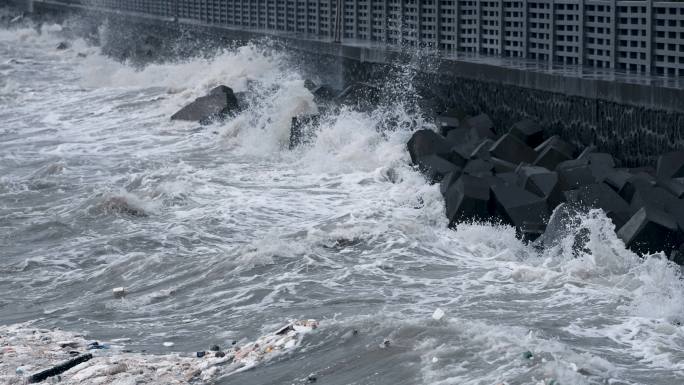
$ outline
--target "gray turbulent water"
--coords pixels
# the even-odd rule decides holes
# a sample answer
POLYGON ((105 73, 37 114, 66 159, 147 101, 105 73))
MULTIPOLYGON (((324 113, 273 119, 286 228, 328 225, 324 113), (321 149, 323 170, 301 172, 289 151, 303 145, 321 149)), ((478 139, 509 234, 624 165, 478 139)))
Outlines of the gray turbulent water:
POLYGON ((540 253, 517 241, 511 228, 484 224, 462 224, 457 231, 447 230, 439 191, 410 168, 405 146, 410 130, 381 130, 388 122, 420 124, 420 117, 406 113, 401 104, 366 114, 345 109, 324 121, 313 144, 295 151, 286 150, 291 115, 316 109, 300 75, 288 66, 284 54, 254 45, 214 53, 210 59, 196 58, 135 69, 99 54, 98 49, 76 39, 68 50, 56 51, 61 25, 0 29, 0 324, 32 321, 37 325, 83 332, 96 339, 132 338, 131 348, 155 353, 198 350, 235 339, 253 339, 289 319, 316 318, 322 325, 296 352, 244 373, 218 381, 227 384, 294 384, 314 372, 324 384, 544 384, 682 384, 684 376, 684 292, 680 271, 657 255, 642 260, 625 249, 600 211, 584 216, 579 227, 589 231, 588 253, 572 258, 573 231, 553 249, 540 253), (249 109, 230 121, 199 130, 194 124, 169 122, 170 114, 219 83, 241 91, 257 83, 257 93, 249 109), (123 285, 131 293, 123 300, 112 299, 112 289, 123 285), (447 314, 441 321, 430 317, 438 307, 447 314), (172 348, 163 348, 163 341, 176 342, 172 348))

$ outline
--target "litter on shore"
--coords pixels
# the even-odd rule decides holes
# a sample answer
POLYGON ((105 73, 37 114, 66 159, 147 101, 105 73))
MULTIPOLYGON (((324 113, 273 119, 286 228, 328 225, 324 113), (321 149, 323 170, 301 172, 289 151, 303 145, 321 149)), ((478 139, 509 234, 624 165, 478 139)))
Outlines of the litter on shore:
POLYGON ((281 354, 292 351, 300 346, 304 335, 318 327, 318 322, 314 320, 290 321, 281 328, 242 346, 230 342, 230 350, 223 351, 216 345, 211 347, 209 351, 190 354, 170 354, 158 355, 128 352, 120 345, 89 341, 80 335, 56 329, 49 330, 32 328, 27 325, 0 326, 0 383, 5 384, 47 383, 58 382, 65 385, 88 384, 188 384, 199 380, 203 382, 251 369, 281 354))

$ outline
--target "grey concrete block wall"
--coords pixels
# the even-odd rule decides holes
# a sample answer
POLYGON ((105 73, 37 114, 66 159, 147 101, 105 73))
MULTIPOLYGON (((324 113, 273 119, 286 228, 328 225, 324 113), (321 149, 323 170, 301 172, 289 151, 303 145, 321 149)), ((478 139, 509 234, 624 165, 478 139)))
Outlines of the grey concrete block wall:
POLYGON ((611 68, 617 71, 668 76, 684 76, 684 2, 644 0, 637 1, 617 0, 45 0, 54 2, 71 3, 185 19, 229 27, 261 29, 276 32, 298 32, 316 38, 330 38, 335 40, 381 42, 388 44, 412 46, 427 45, 449 52, 466 52, 524 58, 566 64, 578 64, 598 68, 611 68))

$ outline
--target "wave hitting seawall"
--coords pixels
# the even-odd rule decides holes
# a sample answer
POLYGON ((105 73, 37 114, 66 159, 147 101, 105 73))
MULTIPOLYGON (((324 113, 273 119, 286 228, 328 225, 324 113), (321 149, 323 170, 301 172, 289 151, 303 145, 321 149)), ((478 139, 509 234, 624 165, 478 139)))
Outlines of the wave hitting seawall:
MULTIPOLYGON (((98 48, 73 38, 66 49, 56 50, 69 23, 36 25, 26 22, 0 29, 0 259, 0 325, 23 323, 20 329, 59 327, 89 340, 116 341, 142 361, 190 360, 186 354, 237 341, 253 340, 290 319, 317 319, 321 325, 294 351, 234 376, 207 378, 205 383, 236 384, 307 383, 313 373, 320 384, 680 384, 684 379, 684 289, 680 270, 658 254, 641 259, 625 248, 600 210, 583 217, 568 239, 570 246, 576 233, 588 234, 587 250, 575 258, 569 247, 538 252, 517 240, 513 228, 482 223, 463 224, 456 232, 448 230, 439 189, 411 168, 405 145, 413 130, 430 126, 415 109, 409 67, 389 76, 387 92, 396 94, 395 102, 364 113, 348 109, 326 115, 312 144, 288 150, 291 116, 315 111, 314 99, 286 54, 257 44, 136 68, 101 55, 98 48), (168 120, 176 110, 221 83, 238 91, 251 91, 250 107, 231 120, 205 127, 168 120), (111 297, 113 288, 126 287, 128 294, 123 300, 111 297), (431 317, 438 307, 446 315, 437 321, 431 317)), ((3 346, 1 354, 33 364, 31 351, 11 352, 3 346)), ((0 376, 16 378, 16 368, 0 364, 0 376)), ((15 333, 18 326, 0 328, 0 334, 15 333)), ((116 382, 122 372, 102 381, 116 382)))

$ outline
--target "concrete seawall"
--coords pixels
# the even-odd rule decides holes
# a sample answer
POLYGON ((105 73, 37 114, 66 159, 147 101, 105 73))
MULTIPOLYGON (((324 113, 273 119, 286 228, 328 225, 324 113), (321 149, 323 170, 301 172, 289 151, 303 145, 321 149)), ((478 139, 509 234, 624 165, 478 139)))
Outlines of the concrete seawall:
MULTIPOLYGON (((425 81, 421 88, 445 105, 457 106, 470 113, 483 112, 490 114, 502 133, 511 123, 525 117, 537 119, 552 132, 556 133, 577 144, 587 145, 592 144, 615 155, 624 165, 653 164, 655 154, 684 147, 684 79, 621 74, 608 70, 603 71, 570 66, 555 67, 549 64, 521 60, 473 56, 441 56, 420 51, 420 55, 432 55, 430 69, 421 76, 425 81)), ((349 41, 342 44, 323 39, 315 39, 299 34, 281 34, 274 36, 265 31, 255 30, 237 30, 184 19, 177 20, 130 12, 125 12, 74 5, 68 6, 52 1, 34 1, 35 12, 74 11, 87 13, 90 19, 105 17, 118 22, 133 23, 162 39, 167 37, 163 31, 178 29, 189 29, 204 35, 207 39, 228 40, 248 40, 271 37, 289 49, 305 53, 312 63, 325 63, 330 81, 339 85, 349 81, 368 77, 386 66, 404 62, 417 52, 392 50, 381 44, 374 45, 349 41)))

